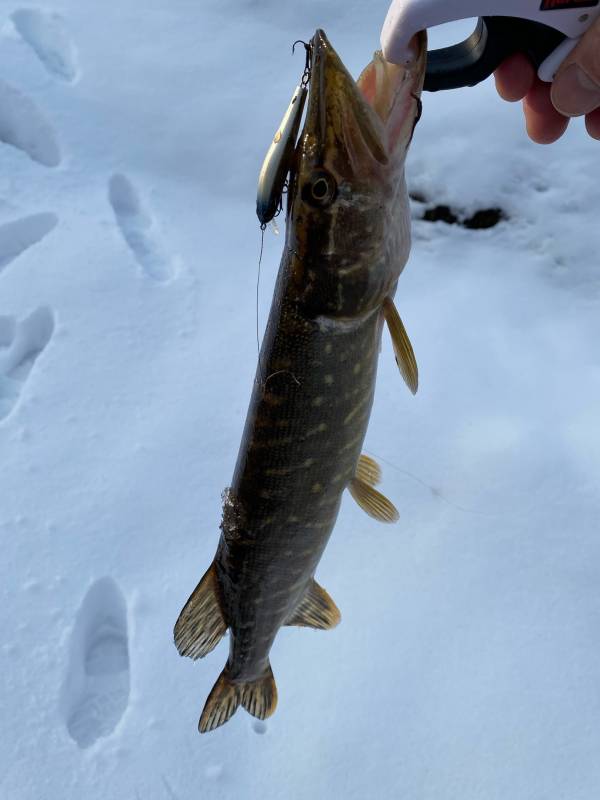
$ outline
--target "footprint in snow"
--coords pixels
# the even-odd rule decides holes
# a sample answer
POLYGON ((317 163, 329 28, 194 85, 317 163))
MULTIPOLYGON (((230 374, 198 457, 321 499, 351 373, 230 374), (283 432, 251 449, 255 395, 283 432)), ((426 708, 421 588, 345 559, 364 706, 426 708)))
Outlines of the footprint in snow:
POLYGON ((45 166, 52 167, 58 166, 61 161, 61 156, 57 137, 52 126, 34 102, 28 97, 4 81, 0 79, 0 141, 13 146, 23 151, 33 160, 45 166))
POLYGON ((54 320, 51 310, 46 307, 39 307, 29 317, 18 323, 14 317, 0 315, 0 420, 8 416, 17 403, 24 385, 36 360, 50 341, 54 328, 54 320))
POLYGON ((41 240, 57 226, 58 218, 55 214, 47 212, 35 214, 0 225, 0 272, 24 251, 41 240))
POLYGON ((125 711, 129 701, 130 677, 126 603, 123 594, 114 580, 108 576, 96 581, 88 591, 79 610, 72 635, 70 661, 62 690, 60 706, 68 733, 81 748, 88 748, 101 737, 106 737, 112 733, 125 711))
POLYGON ((115 215, 117 223, 126 242, 138 262, 147 275, 157 281, 164 281, 173 276, 175 269, 174 260, 166 255, 156 223, 149 211, 145 208, 137 191, 129 179, 121 174, 114 174, 109 183, 109 199, 115 215))
POLYGON ((14 26, 21 37, 33 50, 44 66, 53 76, 72 83, 78 76, 77 57, 75 48, 68 34, 64 20, 59 14, 35 9, 21 9, 14 12, 11 16, 14 26))

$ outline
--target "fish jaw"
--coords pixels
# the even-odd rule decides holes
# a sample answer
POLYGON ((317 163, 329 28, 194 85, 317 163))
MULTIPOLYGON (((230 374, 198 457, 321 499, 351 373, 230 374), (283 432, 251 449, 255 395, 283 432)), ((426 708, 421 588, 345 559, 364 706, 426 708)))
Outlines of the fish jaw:
POLYGON ((361 317, 379 307, 393 288, 408 256, 410 244, 408 202, 404 180, 404 158, 420 108, 419 95, 424 77, 426 46, 424 35, 419 38, 419 53, 411 69, 387 64, 378 53, 356 83, 321 29, 313 36, 308 111, 298 146, 290 184, 287 226, 287 247, 294 254, 293 275, 298 291, 298 298, 310 315, 348 318, 361 317))
POLYGON ((387 156, 384 146, 384 131, 380 120, 362 93, 322 30, 318 29, 312 40, 311 74, 309 104, 305 126, 308 149, 312 158, 341 175, 348 170, 348 161, 354 174, 368 170, 373 160, 377 164, 387 164, 387 156))

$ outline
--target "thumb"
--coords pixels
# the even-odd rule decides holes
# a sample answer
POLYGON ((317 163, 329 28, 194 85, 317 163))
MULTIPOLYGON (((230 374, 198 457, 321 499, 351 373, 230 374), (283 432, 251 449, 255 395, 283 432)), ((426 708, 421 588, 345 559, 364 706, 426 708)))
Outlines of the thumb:
POLYGON ((552 103, 559 112, 566 116, 577 116, 589 113, 600 106, 600 17, 583 36, 581 40, 560 66, 551 88, 551 95, 552 103))

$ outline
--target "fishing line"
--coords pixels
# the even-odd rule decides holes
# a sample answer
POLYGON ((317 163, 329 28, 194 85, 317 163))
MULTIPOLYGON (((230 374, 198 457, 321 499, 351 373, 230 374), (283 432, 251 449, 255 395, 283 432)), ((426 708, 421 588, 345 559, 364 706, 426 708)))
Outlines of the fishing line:
POLYGON ((505 516, 507 512, 485 512, 467 508, 450 500, 443 495, 441 491, 428 483, 409 471, 399 467, 393 463, 373 452, 365 448, 363 451, 400 473, 410 478, 422 486, 430 491, 433 495, 441 500, 451 507, 463 513, 488 517, 492 517, 505 516))
POLYGON ((261 382, 262 382, 262 370, 260 358, 260 348, 259 325, 259 292, 261 267, 264 245, 264 237, 267 224, 263 223, 260 225, 261 235, 261 239, 256 288, 256 331, 257 353, 258 368, 261 382))

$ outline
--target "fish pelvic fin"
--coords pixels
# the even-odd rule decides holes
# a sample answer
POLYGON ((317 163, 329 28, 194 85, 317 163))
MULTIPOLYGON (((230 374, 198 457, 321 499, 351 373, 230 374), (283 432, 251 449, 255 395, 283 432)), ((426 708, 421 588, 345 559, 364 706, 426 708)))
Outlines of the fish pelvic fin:
POLYGON ((218 586, 214 562, 213 562, 184 606, 175 625, 174 632, 175 644, 180 655, 197 659, 205 656, 214 649, 227 630, 227 625, 220 604, 218 594, 218 586))
POLYGON ((224 724, 233 716, 241 701, 242 685, 236 684, 230 679, 227 667, 225 667, 213 687, 207 699, 200 718, 198 728, 200 733, 205 733, 211 731, 224 724))
POLYGON ((244 708, 252 715, 262 720, 267 718, 273 714, 276 708, 278 696, 275 682, 270 663, 268 663, 264 673, 260 678, 254 681, 241 684, 241 702, 244 708))
POLYGON ((364 482, 372 486, 377 485, 381 480, 381 469, 378 463, 368 455, 363 454, 359 456, 356 469, 355 477, 364 482))
POLYGON ((391 523, 396 522, 399 518, 399 513, 393 504, 382 494, 371 485, 358 477, 354 477, 350 482, 348 487, 352 496, 361 508, 368 514, 375 519, 382 522, 391 523))
POLYGON ((384 299, 383 310, 391 337, 396 361, 402 376, 411 392, 416 395, 418 387, 418 369, 413 349, 410 340, 400 317, 392 299, 388 297, 384 299))
POLYGON ((286 625, 302 626, 325 630, 336 627, 341 620, 341 613, 329 595, 316 581, 312 579, 302 599, 286 623, 286 625))

